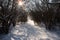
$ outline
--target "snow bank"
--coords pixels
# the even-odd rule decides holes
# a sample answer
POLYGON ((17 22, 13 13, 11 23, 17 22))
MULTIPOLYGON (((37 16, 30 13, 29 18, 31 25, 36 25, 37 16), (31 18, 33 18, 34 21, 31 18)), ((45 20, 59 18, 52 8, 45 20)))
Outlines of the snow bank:
POLYGON ((2 35, 0 36, 0 40, 60 40, 60 34, 59 36, 60 32, 54 31, 56 32, 50 32, 45 29, 45 28, 37 26, 34 25, 33 21, 29 20, 27 23, 23 24, 19 24, 14 27, 16 28, 13 28, 11 27, 10 33, 6 35, 2 35), (32 23, 32 24, 31 25, 31 23, 32 23))

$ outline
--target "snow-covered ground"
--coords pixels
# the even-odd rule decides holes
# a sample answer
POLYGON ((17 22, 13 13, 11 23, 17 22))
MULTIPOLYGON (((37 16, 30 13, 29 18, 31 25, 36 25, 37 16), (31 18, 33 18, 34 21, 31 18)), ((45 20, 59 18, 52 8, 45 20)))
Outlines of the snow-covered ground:
POLYGON ((60 32, 58 31, 47 31, 45 28, 41 27, 45 25, 41 24, 40 27, 39 26, 35 26, 32 20, 29 19, 27 23, 23 24, 20 24, 20 23, 15 26, 15 29, 14 27, 13 29, 11 24, 10 33, 6 35, 0 35, 0 40, 60 40, 60 32))

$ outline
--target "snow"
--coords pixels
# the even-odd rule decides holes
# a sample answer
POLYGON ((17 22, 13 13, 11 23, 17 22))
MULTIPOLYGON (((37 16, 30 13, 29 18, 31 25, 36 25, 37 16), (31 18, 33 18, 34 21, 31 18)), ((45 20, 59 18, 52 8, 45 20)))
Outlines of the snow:
POLYGON ((41 27, 45 25, 42 23, 41 24, 39 28, 39 26, 35 26, 33 21, 29 19, 27 23, 23 24, 25 23, 21 24, 19 24, 21 23, 17 24, 13 29, 11 24, 11 26, 9 34, 5 35, 0 35, 0 40, 60 40, 60 31, 49 31, 47 30, 43 27, 41 27))

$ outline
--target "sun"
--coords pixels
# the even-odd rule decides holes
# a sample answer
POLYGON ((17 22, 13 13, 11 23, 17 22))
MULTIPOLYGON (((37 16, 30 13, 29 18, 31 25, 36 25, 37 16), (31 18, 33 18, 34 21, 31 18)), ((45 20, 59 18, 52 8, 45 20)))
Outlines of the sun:
POLYGON ((18 3, 18 8, 23 8, 21 9, 25 10, 25 2, 22 0, 18 0, 17 5, 18 3))
POLYGON ((24 5, 23 4, 23 1, 19 1, 18 4, 20 6, 24 5))

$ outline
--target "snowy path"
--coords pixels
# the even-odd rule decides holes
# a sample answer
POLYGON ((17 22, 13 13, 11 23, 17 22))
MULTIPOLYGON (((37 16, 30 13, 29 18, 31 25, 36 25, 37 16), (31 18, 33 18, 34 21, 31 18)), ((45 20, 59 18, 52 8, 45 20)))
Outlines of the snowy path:
POLYGON ((59 32, 56 33, 56 32, 49 32, 49 31, 47 31, 45 28, 42 27, 39 27, 34 25, 33 21, 30 20, 27 23, 23 24, 16 25, 15 28, 12 29, 11 32, 8 35, 4 35, 0 37, 0 40, 60 40, 60 35, 57 35, 60 34, 59 32), (58 34, 57 33, 58 33, 58 34))

